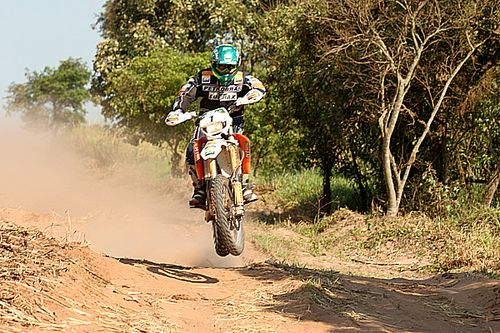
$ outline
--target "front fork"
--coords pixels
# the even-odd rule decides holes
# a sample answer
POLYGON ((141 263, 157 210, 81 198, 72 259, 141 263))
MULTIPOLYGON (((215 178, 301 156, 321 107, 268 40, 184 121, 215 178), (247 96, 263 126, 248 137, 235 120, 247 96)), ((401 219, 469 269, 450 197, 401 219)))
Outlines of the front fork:
MULTIPOLYGON (((244 212, 244 202, 242 184, 240 177, 233 177, 230 179, 234 195, 233 197, 234 209, 235 216, 242 216, 244 212)), ((241 167, 240 163, 241 159, 239 155, 237 147, 230 145, 226 147, 229 154, 231 165, 233 175, 237 175, 242 172, 237 172, 241 167)), ((218 173, 217 163, 216 159, 212 159, 206 162, 206 166, 208 167, 208 171, 204 178, 208 179, 215 179, 218 173)), ((207 209, 206 216, 207 221, 212 220, 214 215, 213 206, 209 201, 207 209)), ((209 186, 209 182, 207 182, 207 200, 210 201, 212 196, 211 190, 211 186, 209 186)))
MULTIPOLYGON (((234 204, 238 207, 243 207, 244 203, 242 185, 240 177, 233 177, 232 182, 234 194, 234 204)), ((240 157, 236 148, 234 145, 229 145, 228 148, 230 156, 233 175, 239 175, 238 170, 241 168, 240 163, 240 157)))

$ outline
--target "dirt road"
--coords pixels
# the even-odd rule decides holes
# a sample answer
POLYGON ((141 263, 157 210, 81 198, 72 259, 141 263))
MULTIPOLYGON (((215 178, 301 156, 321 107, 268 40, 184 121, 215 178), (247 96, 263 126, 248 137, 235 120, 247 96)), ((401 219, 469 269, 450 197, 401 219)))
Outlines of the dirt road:
MULTIPOLYGON (((33 276, 15 284, 11 292, 30 306, 25 315, 33 319, 24 321, 25 327, 21 326, 22 320, 0 320, 0 332, 46 332, 54 330, 68 332, 315 332, 496 332, 500 330, 499 314, 500 282, 469 274, 447 274, 428 279, 383 279, 350 275, 329 271, 293 267, 260 260, 264 257, 249 246, 245 254, 243 266, 218 268, 185 266, 139 258, 114 258, 104 256, 85 246, 67 245, 53 249, 62 257, 57 262, 58 267, 64 262, 64 270, 60 273, 37 278, 51 281, 43 284, 33 276)), ((19 225, 35 225, 40 227, 59 222, 53 216, 28 213, 15 209, 1 209, 0 221, 14 221, 19 225)), ((8 292, 2 296, 4 301, 8 299, 8 292)))
MULTIPOLYGON (((392 280, 338 272, 335 263, 326 269, 292 267, 274 262, 248 242, 243 257, 219 258, 213 249, 210 226, 201 221, 202 213, 186 208, 188 192, 179 189, 185 184, 170 183, 162 193, 143 187, 138 174, 118 173, 97 178, 86 171, 78 157, 58 146, 23 136, 10 136, 8 140, 0 140, 3 159, 0 168, 0 332, 245 332, 500 332, 500 283, 475 274, 447 274, 430 277, 418 274, 410 279, 397 278, 399 272, 390 272, 391 266, 385 268, 384 276, 393 275, 392 280)), ((363 272, 363 264, 359 263, 356 272, 363 272)))

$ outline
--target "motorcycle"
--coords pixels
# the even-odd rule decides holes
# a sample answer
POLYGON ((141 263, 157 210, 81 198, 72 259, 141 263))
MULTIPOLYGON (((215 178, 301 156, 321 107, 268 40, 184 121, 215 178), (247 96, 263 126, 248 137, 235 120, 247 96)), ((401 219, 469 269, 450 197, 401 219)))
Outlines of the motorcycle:
POLYGON ((165 121, 167 125, 174 126, 197 117, 199 121, 198 125, 203 135, 194 145, 195 160, 198 177, 204 179, 207 194, 206 205, 202 207, 205 211, 205 222, 212 222, 214 242, 216 253, 220 256, 226 256, 230 254, 237 256, 241 254, 244 248, 244 231, 243 226, 245 215, 245 203, 242 186, 244 161, 249 154, 249 140, 243 134, 233 133, 232 118, 226 108, 222 107, 204 113, 198 117, 195 112, 171 112, 165 121))

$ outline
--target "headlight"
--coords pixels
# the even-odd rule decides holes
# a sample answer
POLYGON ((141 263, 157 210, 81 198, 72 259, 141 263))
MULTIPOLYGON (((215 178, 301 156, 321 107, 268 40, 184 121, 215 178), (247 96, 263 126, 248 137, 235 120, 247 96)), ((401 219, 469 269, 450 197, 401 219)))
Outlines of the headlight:
POLYGON ((213 123, 209 123, 204 129, 207 134, 211 135, 216 134, 221 131, 224 127, 224 123, 222 122, 211 122, 213 123))

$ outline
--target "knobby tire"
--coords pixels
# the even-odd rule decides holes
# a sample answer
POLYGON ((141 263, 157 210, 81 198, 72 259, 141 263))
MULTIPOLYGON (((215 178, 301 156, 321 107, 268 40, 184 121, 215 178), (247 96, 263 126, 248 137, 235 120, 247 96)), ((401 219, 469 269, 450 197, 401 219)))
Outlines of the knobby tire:
POLYGON ((232 227, 231 219, 234 218, 231 213, 234 201, 230 187, 229 179, 221 175, 217 175, 212 184, 212 203, 214 204, 215 212, 215 220, 213 223, 215 248, 218 255, 221 256, 226 256, 230 254, 237 256, 242 253, 244 246, 244 233, 242 220, 238 223, 233 223, 234 227, 232 227))

